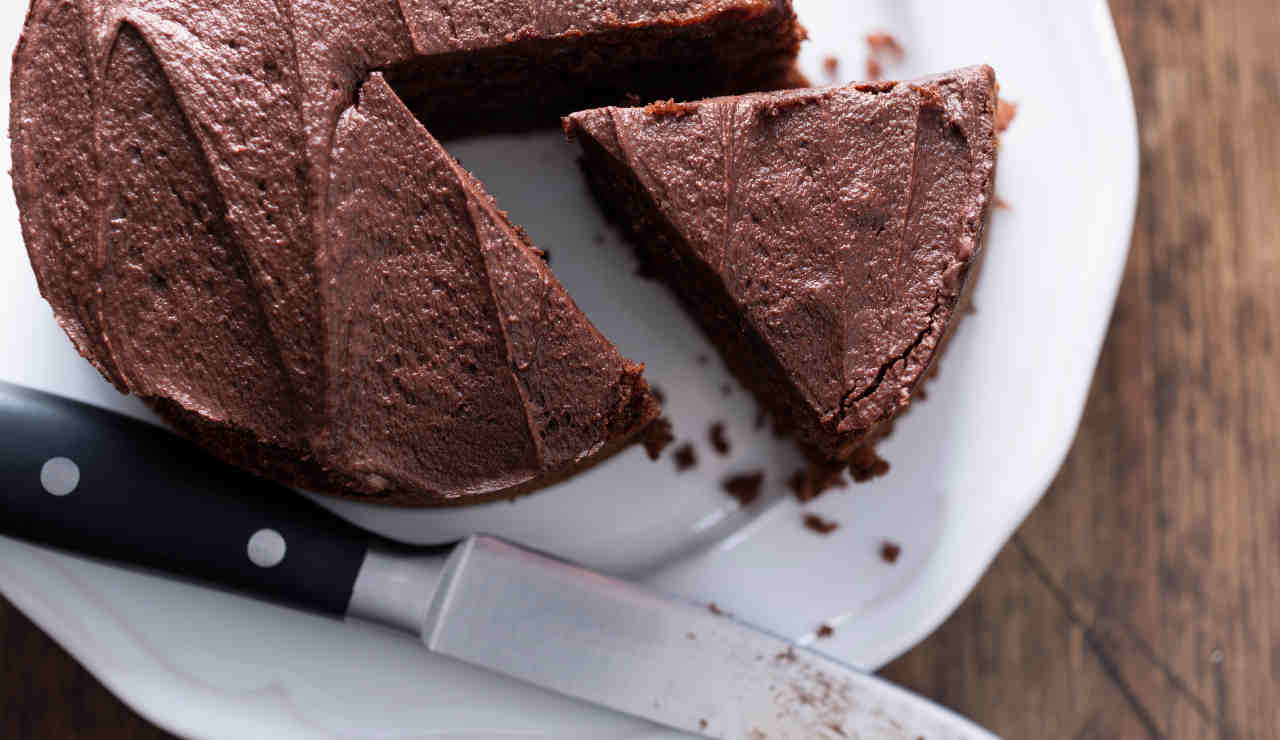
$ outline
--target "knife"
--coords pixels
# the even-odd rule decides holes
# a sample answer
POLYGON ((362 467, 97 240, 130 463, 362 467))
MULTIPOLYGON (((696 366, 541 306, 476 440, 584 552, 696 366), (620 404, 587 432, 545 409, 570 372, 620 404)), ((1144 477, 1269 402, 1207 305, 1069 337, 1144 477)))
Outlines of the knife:
POLYGON ((826 738, 987 739, 996 737, 969 721, 903 689, 736 620, 492 537, 477 535, 451 546, 410 549, 375 537, 316 506, 286 488, 220 463, 202 450, 160 428, 72 400, 0 382, 0 534, 191 579, 333 617, 379 623, 421 638, 429 650, 576 698, 705 737, 759 740, 826 738))

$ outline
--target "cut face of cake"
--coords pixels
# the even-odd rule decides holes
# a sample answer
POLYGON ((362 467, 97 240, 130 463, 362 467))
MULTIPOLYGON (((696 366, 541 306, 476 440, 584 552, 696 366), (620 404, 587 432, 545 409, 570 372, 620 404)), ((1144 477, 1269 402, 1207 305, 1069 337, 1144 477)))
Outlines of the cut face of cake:
POLYGON ((531 490, 589 465, 638 435, 659 410, 636 364, 627 360, 582 315, 521 232, 421 124, 448 134, 546 124, 574 108, 622 100, 625 94, 713 94, 788 84, 802 33, 788 0, 643 0, 623 4, 550 0, 183 0, 33 0, 14 60, 11 113, 13 176, 26 246, 42 293, 77 349, 122 391, 140 395, 181 430, 227 461, 300 487, 398 504, 462 504, 531 490))
POLYGON ((997 99, 994 74, 989 67, 974 67, 923 79, 715 98, 689 103, 659 102, 644 107, 591 109, 565 118, 566 132, 583 144, 585 166, 597 197, 631 236, 648 265, 670 285, 720 349, 727 364, 816 460, 874 464, 869 448, 909 402, 956 323, 979 255, 992 192, 997 147, 993 123, 997 99))

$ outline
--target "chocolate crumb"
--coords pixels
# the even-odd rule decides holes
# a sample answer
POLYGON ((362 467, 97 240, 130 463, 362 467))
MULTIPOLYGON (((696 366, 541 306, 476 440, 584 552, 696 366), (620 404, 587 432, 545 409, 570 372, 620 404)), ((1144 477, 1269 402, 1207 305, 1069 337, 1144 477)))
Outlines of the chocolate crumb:
POLYGON ((788 646, 786 650, 776 655, 774 660, 789 662, 794 662, 797 657, 793 646, 788 646))
POLYGON ((842 726, 838 724, 832 723, 827 726, 831 731, 835 733, 841 737, 847 737, 846 733, 842 726))
POLYGON ((660 417, 652 422, 646 431, 643 440, 643 445, 651 460, 657 460, 665 448, 675 439, 670 421, 665 417, 660 417))
POLYGON ((676 103, 673 98, 663 101, 656 101, 646 105, 643 109, 644 113, 652 117, 667 116, 682 117, 691 113, 696 110, 696 106, 680 103, 676 103))
POLYGON ((892 35, 884 32, 875 32, 867 35, 866 40, 868 55, 866 62, 866 79, 870 81, 879 81, 883 76, 884 69, 883 63, 887 57, 900 62, 905 56, 904 49, 892 35))
POLYGON ((699 726, 700 730, 705 730, 708 726, 709 722, 705 719, 699 719, 699 726))
POLYGON ((809 502, 831 488, 841 488, 846 487, 847 483, 843 475, 844 467, 843 463, 826 462, 824 463, 811 463, 807 468, 796 471, 789 480, 789 484, 799 502, 809 502))
POLYGON ((886 474, 890 468, 888 462, 879 457, 873 446, 863 446, 854 451, 849 464, 849 470, 855 482, 861 483, 886 474))
POLYGON ((838 529, 840 525, 833 521, 827 520, 815 514, 807 514, 804 518, 804 525, 809 529, 821 535, 827 535, 838 529))
POLYGON ((710 602, 707 607, 710 612, 714 615, 719 616, 723 616, 724 612, 718 607, 716 603, 710 602))
POLYGON ((714 422, 709 429, 709 440, 714 450, 719 454, 724 456, 729 454, 731 447, 726 435, 725 426, 724 422, 714 422))
POLYGON ((833 81, 837 78, 839 66, 839 59, 833 55, 825 55, 822 61, 823 70, 828 79, 833 81))
POLYGON ((1010 204, 998 195, 993 195, 993 204, 997 209, 1004 210, 1011 210, 1010 204))
POLYGON ((759 497, 765 473, 758 471, 757 472, 735 475, 725 480, 722 485, 725 491, 734 498, 744 507, 748 506, 759 497))
POLYGON ((891 564, 895 563, 898 559, 901 553, 901 548, 898 544, 888 541, 886 541, 881 544, 880 553, 881 559, 885 562, 891 564))
POLYGON ((692 640, 696 639, 696 635, 692 632, 688 632, 686 636, 688 640, 692 640))
POLYGON ((691 469, 697 465, 697 456, 694 447, 691 443, 685 443, 675 450, 674 457, 675 465, 677 472, 684 472, 691 469))
POLYGON ((666 401, 666 395, 662 388, 656 385, 650 385, 650 391, 655 398, 660 404, 665 405, 666 401))
POLYGON ((830 626, 826 624, 821 624, 816 633, 816 634, 819 639, 826 639, 832 637, 834 634, 834 629, 830 626))
POLYGON ((998 102, 995 119, 995 128, 997 132, 1003 132, 1007 130, 1017 115, 1019 105, 1001 98, 998 102))
POLYGON ((872 54, 889 54, 899 61, 905 57, 905 51, 902 45, 898 42, 894 36, 886 32, 874 32, 866 35, 866 42, 869 49, 872 54))

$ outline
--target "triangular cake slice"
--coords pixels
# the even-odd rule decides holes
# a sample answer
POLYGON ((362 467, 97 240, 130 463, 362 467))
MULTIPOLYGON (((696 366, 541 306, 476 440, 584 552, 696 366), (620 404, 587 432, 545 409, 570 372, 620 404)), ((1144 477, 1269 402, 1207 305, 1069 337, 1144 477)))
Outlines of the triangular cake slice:
POLYGON ((673 288, 720 349, 728 365, 817 460, 854 463, 856 478, 876 467, 869 447, 908 404, 957 321, 978 258, 991 197, 996 156, 996 82, 990 67, 974 67, 924 79, 715 98, 691 103, 656 103, 640 108, 599 108, 573 114, 564 120, 566 132, 582 142, 585 166, 597 196, 632 236, 647 264, 673 288))
POLYGON ((589 322, 550 272, 540 254, 474 179, 419 123, 378 73, 362 86, 358 103, 341 117, 335 137, 328 194, 329 258, 321 267, 320 291, 327 338, 324 459, 333 467, 357 478, 365 490, 435 491, 470 499, 525 489, 616 449, 654 418, 658 407, 642 377, 643 366, 628 361, 589 322))

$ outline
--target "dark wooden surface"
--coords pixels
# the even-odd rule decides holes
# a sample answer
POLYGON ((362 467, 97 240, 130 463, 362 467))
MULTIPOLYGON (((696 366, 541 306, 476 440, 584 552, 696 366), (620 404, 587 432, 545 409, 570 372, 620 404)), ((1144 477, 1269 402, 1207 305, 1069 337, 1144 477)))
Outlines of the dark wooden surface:
MULTIPOLYGON (((938 699, 1010 738, 1280 738, 1280 286, 1280 7, 1275 0, 1113 0, 1112 5, 1135 90, 1142 141, 1142 192, 1132 253, 1087 410, 1070 458, 1047 496, 957 613, 933 637, 883 671, 888 677, 938 699)), ((19 613, 0 600, 0 736, 19 738, 165 738, 119 703, 19 613)))

